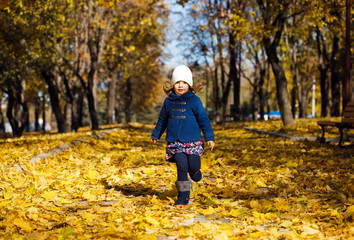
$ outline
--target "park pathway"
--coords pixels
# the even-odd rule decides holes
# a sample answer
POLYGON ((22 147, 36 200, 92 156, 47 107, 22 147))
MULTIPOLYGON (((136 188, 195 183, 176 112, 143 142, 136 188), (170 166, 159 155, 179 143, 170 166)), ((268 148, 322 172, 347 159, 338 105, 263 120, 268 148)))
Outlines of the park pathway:
POLYGON ((234 125, 215 126, 216 141, 217 145, 214 151, 206 150, 202 160, 203 180, 195 185, 192 194, 193 204, 183 208, 172 207, 176 194, 174 184, 176 171, 175 166, 164 160, 164 141, 160 141, 155 146, 149 141, 152 126, 138 126, 112 131, 97 138, 87 138, 79 143, 70 145, 59 153, 38 159, 32 164, 21 166, 22 172, 16 173, 16 169, 7 176, 8 181, 22 190, 17 192, 4 185, 3 196, 5 201, 1 202, 0 229, 5 230, 0 234, 0 238, 12 236, 27 238, 98 239, 265 239, 346 239, 353 235, 352 220, 354 216, 352 175, 353 169, 353 149, 340 149, 333 145, 309 141, 295 142, 289 139, 257 134, 234 125))

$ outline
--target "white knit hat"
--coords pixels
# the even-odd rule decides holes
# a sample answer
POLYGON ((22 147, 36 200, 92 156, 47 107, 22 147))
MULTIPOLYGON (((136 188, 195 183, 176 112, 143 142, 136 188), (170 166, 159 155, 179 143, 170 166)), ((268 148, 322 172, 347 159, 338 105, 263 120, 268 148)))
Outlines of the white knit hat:
POLYGON ((175 68, 172 74, 171 82, 173 86, 176 82, 181 81, 183 81, 187 83, 188 84, 192 87, 193 85, 192 73, 190 69, 186 66, 184 65, 180 65, 175 68))

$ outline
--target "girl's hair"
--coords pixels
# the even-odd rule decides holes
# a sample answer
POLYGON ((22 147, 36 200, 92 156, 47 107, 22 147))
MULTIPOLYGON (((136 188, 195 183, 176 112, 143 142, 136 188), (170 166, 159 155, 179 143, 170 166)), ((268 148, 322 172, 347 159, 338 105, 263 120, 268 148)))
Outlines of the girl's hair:
MULTIPOLYGON (((167 95, 169 95, 172 91, 173 93, 174 88, 170 81, 166 81, 163 86, 163 89, 166 94, 167 95)), ((205 84, 206 83, 202 82, 192 87, 190 85, 189 87, 192 92, 196 93, 200 91, 204 88, 205 84)))

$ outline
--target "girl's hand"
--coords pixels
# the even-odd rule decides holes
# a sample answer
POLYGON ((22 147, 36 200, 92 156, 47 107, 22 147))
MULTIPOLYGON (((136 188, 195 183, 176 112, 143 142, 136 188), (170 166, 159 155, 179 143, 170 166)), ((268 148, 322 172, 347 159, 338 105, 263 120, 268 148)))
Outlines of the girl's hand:
POLYGON ((215 146, 215 142, 213 141, 207 141, 207 143, 209 147, 211 150, 212 151, 215 146))
POLYGON ((153 144, 156 144, 157 142, 157 140, 152 138, 151 137, 151 142, 152 140, 153 144))

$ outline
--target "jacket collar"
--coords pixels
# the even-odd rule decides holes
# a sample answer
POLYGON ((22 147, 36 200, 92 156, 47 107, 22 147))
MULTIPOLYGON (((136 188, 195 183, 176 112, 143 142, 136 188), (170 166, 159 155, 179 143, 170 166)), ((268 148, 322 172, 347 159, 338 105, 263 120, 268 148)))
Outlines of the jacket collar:
POLYGON ((187 90, 189 91, 184 94, 179 96, 174 92, 174 91, 169 94, 168 98, 171 100, 174 100, 181 99, 179 100, 186 99, 193 97, 194 93, 190 90, 187 90))

